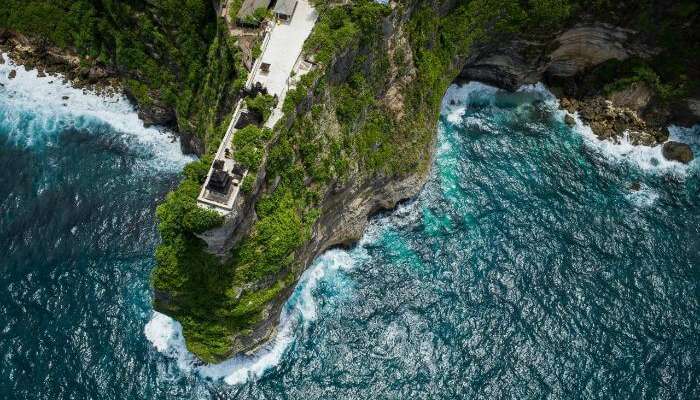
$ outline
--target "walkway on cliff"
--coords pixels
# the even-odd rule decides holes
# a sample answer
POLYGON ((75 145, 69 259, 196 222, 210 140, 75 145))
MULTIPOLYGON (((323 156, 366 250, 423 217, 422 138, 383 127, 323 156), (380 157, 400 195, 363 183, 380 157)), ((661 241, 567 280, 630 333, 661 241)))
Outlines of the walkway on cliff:
MULTIPOLYGON (((268 94, 278 97, 277 105, 263 126, 273 128, 283 114, 282 109, 287 92, 300 76, 310 71, 313 65, 301 58, 304 43, 319 16, 308 0, 298 0, 290 19, 278 20, 273 24, 267 25, 265 35, 261 47, 261 55, 254 64, 246 83, 246 88, 250 89, 258 83, 267 89, 268 94)), ((235 171, 236 164, 234 159, 235 151, 232 146, 232 140, 245 103, 241 99, 237 105, 230 124, 217 152, 204 184, 197 199, 197 204, 201 207, 214 210, 224 215, 230 214, 234 209, 240 190, 240 186, 248 171, 237 177, 235 171), (231 182, 223 192, 211 190, 210 183, 221 176, 223 170, 231 178, 231 182)))

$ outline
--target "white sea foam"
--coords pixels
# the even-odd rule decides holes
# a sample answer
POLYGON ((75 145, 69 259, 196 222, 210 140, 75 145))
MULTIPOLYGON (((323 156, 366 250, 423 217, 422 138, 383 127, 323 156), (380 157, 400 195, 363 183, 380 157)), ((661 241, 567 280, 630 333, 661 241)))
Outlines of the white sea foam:
MULTIPOLYGON (((576 113, 574 117, 576 123, 574 130, 584 137, 586 145, 602 153, 608 161, 617 162, 628 162, 647 172, 655 173, 659 172, 680 175, 684 175, 691 166, 665 159, 662 154, 662 145, 652 147, 632 144, 625 133, 618 143, 598 139, 589 126, 585 125, 576 113)), ((692 128, 683 128, 669 125, 669 139, 690 144, 696 154, 700 148, 700 125, 692 128)), ((541 83, 521 87, 519 91, 533 92, 542 95, 545 101, 555 106, 558 118, 562 121, 567 112, 558 108, 558 99, 541 83)), ((649 196, 638 194, 639 198, 644 197, 646 202, 654 202, 657 196, 645 192, 649 196)))
POLYGON ((353 268, 359 255, 342 250, 331 250, 322 255, 301 277, 293 294, 283 309, 275 338, 252 356, 238 356, 218 364, 204 365, 197 363, 195 357, 186 350, 181 324, 162 314, 155 312, 143 332, 157 350, 168 357, 176 360, 179 367, 184 371, 193 371, 204 377, 223 381, 232 385, 240 384, 260 377, 268 370, 278 365, 288 347, 294 340, 300 329, 304 329, 317 318, 318 314, 315 291, 320 281, 340 278, 336 272, 353 268))
POLYGON ((659 194, 654 190, 643 185, 639 190, 631 192, 624 196, 627 200, 638 208, 644 208, 652 206, 656 201, 659 197, 659 194))
MULTIPOLYGON (((658 145, 654 147, 637 145, 633 145, 625 133, 618 143, 606 140, 599 140, 590 127, 584 124, 576 114, 574 117, 576 123, 574 130, 582 135, 587 146, 598 151, 605 156, 608 161, 613 162, 629 162, 646 172, 651 173, 670 173, 678 176, 682 176, 686 174, 688 169, 692 167, 695 161, 688 165, 665 159, 662 153, 662 145, 658 145)), ((676 127, 670 127, 668 132, 671 132, 670 139, 685 142, 688 140, 689 135, 686 131, 676 127)), ((698 145, 693 150, 697 153, 698 145)))
MULTIPOLYGON (((601 154, 609 163, 628 162, 649 173, 669 173, 680 176, 684 176, 688 170, 698 163, 697 158, 688 165, 665 159, 662 154, 662 146, 651 147, 633 145, 625 135, 618 143, 599 140, 590 127, 586 125, 575 114, 576 125, 573 129, 583 136, 585 145, 601 154)), ((443 100, 441 111, 449 123, 458 124, 475 124, 485 132, 492 131, 493 127, 486 125, 481 118, 463 118, 470 100, 477 96, 482 100, 490 96, 495 99, 498 95, 505 99, 509 96, 516 96, 520 94, 534 95, 554 110, 558 118, 563 121, 566 111, 558 110, 558 99, 541 83, 530 85, 525 85, 518 89, 515 94, 509 94, 496 88, 477 82, 471 82, 463 86, 453 85, 449 88, 443 100)), ((670 140, 688 143, 692 148, 695 154, 700 154, 700 124, 692 128, 669 127, 670 140)), ((490 104, 495 105, 495 100, 490 100, 490 104)))
POLYGON ((4 110, 2 124, 10 129, 9 139, 18 145, 29 147, 43 141, 52 142, 61 131, 68 128, 89 129, 97 123, 106 123, 114 130, 129 136, 137 144, 153 155, 150 165, 165 169, 179 170, 184 164, 192 160, 192 157, 184 156, 173 134, 165 130, 154 127, 146 128, 129 101, 122 95, 105 96, 74 88, 57 76, 38 77, 38 70, 26 71, 24 67, 18 66, 4 53, 4 58, 8 61, 0 66, 0 93, 3 97, 4 110), (16 78, 10 80, 8 76, 13 68, 16 72, 16 78))
POLYGON ((446 92, 442 100, 441 109, 441 114, 445 116, 449 122, 455 124, 461 122, 461 118, 465 111, 467 105, 472 96, 479 96, 483 98, 493 97, 499 89, 475 81, 462 85, 451 85, 446 92))

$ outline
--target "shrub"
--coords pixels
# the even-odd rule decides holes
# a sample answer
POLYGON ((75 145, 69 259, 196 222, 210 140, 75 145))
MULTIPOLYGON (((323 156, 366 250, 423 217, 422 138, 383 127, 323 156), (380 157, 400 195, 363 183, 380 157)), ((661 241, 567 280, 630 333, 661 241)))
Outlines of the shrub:
POLYGON ((248 109, 256 113, 261 116, 263 121, 267 121, 273 109, 277 105, 277 101, 272 95, 259 93, 255 98, 246 97, 246 105, 248 109))
POLYGON ((272 132, 267 128, 259 128, 253 125, 249 125, 237 131, 233 136, 232 142, 234 149, 234 158, 251 171, 255 172, 259 166, 262 160, 265 144, 270 138, 272 132))
POLYGON ((241 189, 244 193, 248 194, 252 192, 253 186, 257 177, 255 173, 249 172, 243 180, 241 184, 241 189))

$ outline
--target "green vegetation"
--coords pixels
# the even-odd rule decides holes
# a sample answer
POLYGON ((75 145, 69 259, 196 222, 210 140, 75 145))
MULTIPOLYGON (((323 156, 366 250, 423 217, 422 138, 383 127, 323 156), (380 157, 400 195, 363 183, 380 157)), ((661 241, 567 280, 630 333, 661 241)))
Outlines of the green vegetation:
POLYGON ((265 7, 260 7, 254 10, 252 14, 246 16, 240 19, 238 17, 238 13, 244 0, 233 0, 229 6, 229 17, 231 21, 235 21, 239 25, 249 27, 258 27, 262 23, 264 19, 268 18, 271 14, 269 10, 265 7))
POLYGON ((228 10, 228 14, 230 21, 235 22, 237 18, 237 15, 243 2, 243 0, 231 0, 228 4, 229 9, 228 10))
POLYGON ((267 121, 273 109, 276 105, 277 101, 273 96, 266 94, 259 93, 255 98, 246 98, 246 105, 248 109, 256 113, 260 116, 262 121, 267 121))
POLYGON ((630 59, 623 61, 612 60, 598 67, 596 71, 598 80, 602 81, 603 93, 608 94, 625 89, 638 82, 644 83, 659 96, 662 101, 669 101, 687 94, 686 82, 668 83, 662 83, 660 77, 648 63, 642 60, 636 59, 630 59), (616 71, 612 73, 609 71, 616 71))
POLYGON ((234 158, 252 172, 256 172, 262 160, 265 145, 272 135, 272 131, 267 128, 259 128, 253 125, 249 125, 235 132, 233 136, 232 142, 234 150, 234 158))
POLYGON ((204 0, 175 1, 171 0, 131 1, 101 0, 5 0, 0 8, 0 28, 9 28, 63 48, 72 48, 88 62, 97 62, 114 67, 125 78, 126 86, 141 106, 160 105, 176 110, 178 128, 181 132, 194 134, 208 144, 216 139, 222 111, 229 110, 245 79, 245 71, 240 65, 237 47, 226 38, 226 29, 216 16, 211 2, 204 0))
POLYGON ((243 180, 241 184, 241 189, 244 193, 248 194, 252 192, 253 186, 255 181, 257 177, 255 173, 249 172, 243 180))

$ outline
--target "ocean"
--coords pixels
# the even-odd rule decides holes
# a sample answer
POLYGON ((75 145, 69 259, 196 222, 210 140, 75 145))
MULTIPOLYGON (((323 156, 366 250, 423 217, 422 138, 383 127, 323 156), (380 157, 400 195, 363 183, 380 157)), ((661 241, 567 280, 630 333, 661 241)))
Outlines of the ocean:
MULTIPOLYGON (((438 146, 430 179, 417 199, 373 218, 362 240, 351 250, 332 250, 319 257, 306 271, 284 309, 277 338, 254 356, 233 359, 218 365, 199 365, 185 349, 178 322, 151 310, 149 280, 157 238, 154 207, 178 181, 180 170, 192 158, 182 155, 174 135, 158 128, 144 128, 131 105, 122 97, 105 98, 69 87, 56 77, 37 78, 36 72, 19 68, 16 80, 6 78, 12 64, 0 64, 0 289, 0 399, 434 399, 554 398, 677 399, 700 398, 700 162, 686 166, 662 160, 660 149, 599 142, 585 126, 567 127, 554 97, 540 84, 510 94, 475 82, 446 92, 439 123, 438 146)), ((689 142, 700 155, 700 129, 671 128, 672 137, 689 142)))

